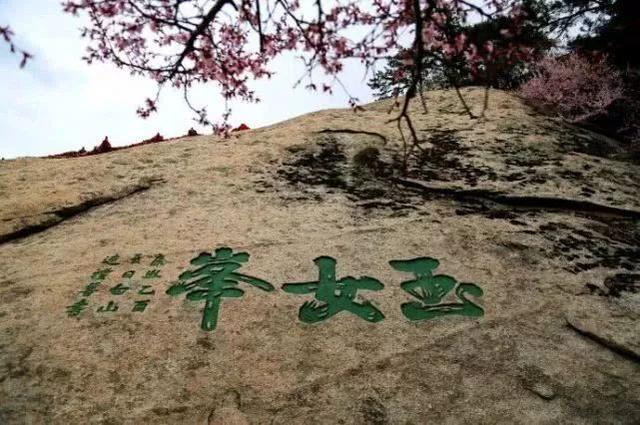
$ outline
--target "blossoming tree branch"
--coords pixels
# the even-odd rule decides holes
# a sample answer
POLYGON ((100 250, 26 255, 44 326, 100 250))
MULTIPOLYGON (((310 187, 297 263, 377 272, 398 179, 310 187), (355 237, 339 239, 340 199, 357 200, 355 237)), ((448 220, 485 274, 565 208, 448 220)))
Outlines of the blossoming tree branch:
MULTIPOLYGON (((211 124, 216 132, 223 133, 229 130, 228 109, 222 121, 214 124, 208 119, 206 107, 195 107, 189 99, 189 89, 198 83, 217 82, 225 100, 238 99, 251 102, 260 100, 248 86, 249 80, 272 76, 268 66, 271 60, 284 51, 300 52, 307 72, 302 79, 308 89, 330 91, 337 85, 344 87, 338 78, 346 59, 358 58, 369 70, 378 60, 392 58, 400 52, 407 52, 406 62, 412 69, 413 80, 396 120, 405 120, 413 136, 417 139, 407 112, 408 103, 417 95, 423 73, 420 68, 425 56, 482 73, 497 55, 522 58, 527 52, 526 46, 507 44, 508 48, 498 51, 491 42, 478 46, 468 40, 457 24, 472 19, 494 20, 502 17, 512 25, 501 32, 507 38, 518 31, 518 23, 525 18, 517 0, 374 0, 370 2, 313 0, 303 5, 295 0, 78 0, 63 2, 65 11, 73 14, 86 13, 90 21, 82 33, 89 39, 87 61, 111 62, 136 74, 154 79, 158 84, 158 92, 147 100, 138 112, 143 118, 156 111, 158 97, 162 88, 167 85, 182 89, 187 103, 196 113, 200 124, 211 124), (327 78, 318 84, 314 79, 315 70, 322 70, 327 78), (365 29, 359 37, 350 36, 354 28, 365 29)), ((350 104, 355 107, 357 99, 350 96, 350 104)))
POLYGON ((11 53, 18 53, 21 55, 20 66, 22 68, 26 65, 29 60, 33 57, 30 53, 17 47, 13 40, 14 36, 14 33, 10 26, 0 26, 0 41, 3 41, 8 44, 11 53))

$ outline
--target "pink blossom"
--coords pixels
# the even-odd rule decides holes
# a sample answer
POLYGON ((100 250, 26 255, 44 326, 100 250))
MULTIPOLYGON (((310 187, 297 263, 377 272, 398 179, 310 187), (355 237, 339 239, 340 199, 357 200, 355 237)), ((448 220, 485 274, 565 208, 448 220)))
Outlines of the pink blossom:
MULTIPOLYGON (((417 30, 412 0, 372 0, 366 8, 360 0, 342 0, 330 3, 310 2, 314 13, 302 12, 298 0, 181 0, 64 0, 63 5, 65 12, 75 15, 85 13, 89 22, 82 32, 89 45, 85 60, 90 63, 95 61, 110 62, 127 69, 133 74, 146 76, 157 81, 160 88, 167 84, 187 91, 198 83, 216 83, 223 98, 256 102, 258 97, 248 87, 250 80, 272 76, 268 66, 271 60, 286 51, 292 51, 301 57, 307 71, 303 85, 312 90, 319 88, 328 93, 337 81, 347 59, 357 58, 369 67, 381 58, 392 57, 403 51, 415 51, 417 44, 401 35, 417 30), (310 79, 315 70, 322 70, 326 80, 316 83, 310 79), (355 37, 353 29, 366 28, 366 35, 355 37)), ((425 55, 458 62, 474 71, 498 55, 511 59, 526 56, 527 52, 519 46, 498 51, 492 43, 486 43, 481 50, 469 42, 466 35, 456 32, 450 22, 464 20, 476 8, 458 0, 420 0, 422 32, 417 36, 425 55)), ((481 3, 486 15, 507 16, 524 19, 518 0, 489 0, 481 3)), ((140 116, 147 116, 157 109, 153 100, 139 110, 140 116)), ((228 132, 226 112, 223 121, 214 127, 220 133, 228 132)), ((205 109, 192 107, 202 122, 208 122, 205 109)), ((0 35, 9 43, 12 34, 8 28, 0 27, 0 35)), ((518 29, 510 28, 503 31, 504 37, 511 37, 518 29)), ((418 64, 406 62, 408 69, 418 64)))
POLYGON ((561 116, 573 122, 585 120, 603 112, 616 100, 622 98, 624 91, 620 73, 607 64, 606 56, 591 58, 574 53, 563 57, 557 57, 547 56, 537 65, 534 77, 522 86, 519 92, 523 97, 536 106, 552 110, 561 116))

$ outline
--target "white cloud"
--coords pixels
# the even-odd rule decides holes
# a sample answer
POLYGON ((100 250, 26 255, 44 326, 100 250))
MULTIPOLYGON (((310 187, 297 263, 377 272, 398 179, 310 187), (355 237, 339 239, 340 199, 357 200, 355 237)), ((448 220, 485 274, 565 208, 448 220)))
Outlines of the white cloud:
MULTIPOLYGON (((59 1, 25 0, 0 0, 0 25, 10 24, 16 33, 16 42, 37 56, 22 71, 18 67, 19 58, 8 53, 5 45, 0 44, 0 99, 4 105, 0 112, 0 157, 36 156, 94 147, 106 134, 114 145, 128 144, 153 136, 157 131, 166 136, 182 135, 194 124, 192 113, 183 102, 180 92, 166 90, 162 95, 159 112, 146 120, 138 118, 135 111, 145 99, 155 93, 155 83, 138 77, 130 77, 127 72, 106 64, 88 65, 81 60, 86 44, 80 37, 81 20, 63 13, 59 1)), ((256 81, 253 85, 262 102, 257 104, 232 103, 234 124, 246 123, 252 128, 271 124, 314 110, 347 106, 347 97, 336 86, 333 96, 308 91, 301 87, 294 90, 293 85, 303 72, 302 66, 292 53, 274 60, 270 67, 276 74, 269 80, 256 81)), ((364 69, 354 61, 346 66, 341 78, 352 94, 364 102, 371 101, 371 94, 363 78, 364 69)), ((212 119, 220 115, 224 109, 223 100, 218 96, 215 86, 197 87, 193 91, 194 104, 201 105, 206 104, 212 119)))

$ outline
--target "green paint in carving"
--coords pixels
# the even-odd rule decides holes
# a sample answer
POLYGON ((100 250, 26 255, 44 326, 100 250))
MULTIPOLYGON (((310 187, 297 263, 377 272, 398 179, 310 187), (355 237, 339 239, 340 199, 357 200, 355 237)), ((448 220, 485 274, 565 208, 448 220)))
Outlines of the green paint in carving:
POLYGON ((193 301, 205 301, 201 325, 201 330, 210 331, 216 328, 222 298, 227 297, 239 298, 243 295, 244 291, 236 287, 239 283, 244 282, 254 286, 259 289, 270 292, 276 289, 269 283, 261 279, 234 272, 249 260, 250 255, 245 252, 233 253, 232 248, 222 247, 215 250, 215 256, 208 253, 202 253, 197 257, 192 259, 190 263, 196 269, 184 271, 179 277, 180 281, 169 288, 166 293, 172 296, 178 296, 186 292, 186 299, 193 301))
POLYGON ((112 268, 104 268, 98 270, 91 275, 91 279, 95 281, 101 281, 105 279, 112 272, 112 268))
POLYGON ((132 264, 140 264, 142 256, 142 254, 138 253, 136 254, 128 261, 132 264))
POLYGON ((150 302, 152 300, 138 300, 140 301, 135 301, 135 303, 132 311, 135 312, 144 312, 147 306, 150 302))
POLYGON ((103 260, 103 264, 111 265, 112 266, 119 265, 119 255, 115 254, 115 255, 107 257, 103 260))
POLYGON ((155 267, 162 266, 165 264, 166 264, 165 258, 163 254, 157 254, 154 259, 151 263, 150 266, 155 267))
POLYGON ((84 297, 88 297, 90 296, 97 291, 98 286, 103 282, 100 281, 95 281, 90 283, 79 293, 84 297))
POLYGON ((143 279, 149 279, 160 278, 160 270, 158 269, 154 269, 152 270, 148 270, 143 277, 143 279))
POLYGON ((100 306, 97 310, 97 312, 103 313, 104 312, 114 312, 118 310, 118 304, 113 301, 109 301, 107 305, 105 306, 100 306))
POLYGON ((135 274, 135 271, 133 270, 129 270, 131 271, 127 271, 122 274, 122 278, 126 278, 128 279, 132 278, 135 274))
POLYGON ((484 310, 466 298, 466 294, 476 297, 483 296, 483 290, 478 286, 472 283, 458 283, 453 277, 445 275, 433 275, 433 271, 438 267, 440 261, 427 257, 420 257, 415 259, 405 260, 394 260, 389 263, 393 268, 399 271, 413 273, 417 279, 402 282, 401 288, 419 300, 419 302, 413 301, 402 304, 401 309, 406 318, 413 321, 426 320, 449 315, 457 315, 477 317, 484 315, 484 310), (443 302, 455 287, 455 297, 462 302, 443 302))
POLYGON ((143 285, 139 291, 138 292, 139 295, 151 295, 155 294, 155 290, 154 289, 153 290, 151 285, 143 285))
POLYGON ((88 304, 87 300, 84 298, 71 305, 66 307, 68 316, 71 317, 78 317, 87 306, 88 304))
POLYGON ((115 286, 110 289, 110 293, 114 295, 122 295, 132 288, 120 283, 119 284, 115 286))
POLYGON ((313 260, 319 270, 319 281, 283 284, 282 288, 285 292, 296 294, 315 293, 315 300, 305 302, 299 310, 299 319, 306 323, 316 323, 327 319, 342 311, 348 311, 369 322, 378 322, 384 319, 384 314, 368 301, 358 303, 354 301, 358 290, 369 290, 378 291, 383 289, 384 285, 377 279, 365 276, 358 278, 349 276, 336 280, 336 260, 327 256, 322 256, 313 260))

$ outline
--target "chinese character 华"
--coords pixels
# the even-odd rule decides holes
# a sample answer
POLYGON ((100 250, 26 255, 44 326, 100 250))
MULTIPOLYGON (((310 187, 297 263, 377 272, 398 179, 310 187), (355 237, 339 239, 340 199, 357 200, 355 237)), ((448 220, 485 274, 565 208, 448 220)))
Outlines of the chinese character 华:
POLYGON ((202 330, 210 331, 216 328, 221 300, 225 297, 241 297, 245 291, 235 287, 242 281, 265 291, 274 291, 274 287, 266 281, 236 272, 250 257, 246 252, 233 253, 233 249, 226 247, 215 249, 215 256, 208 253, 202 253, 197 257, 191 260, 190 264, 197 267, 193 270, 187 270, 179 276, 180 281, 172 286, 166 291, 168 295, 175 296, 186 293, 186 298, 191 301, 205 301, 201 325, 202 330))

